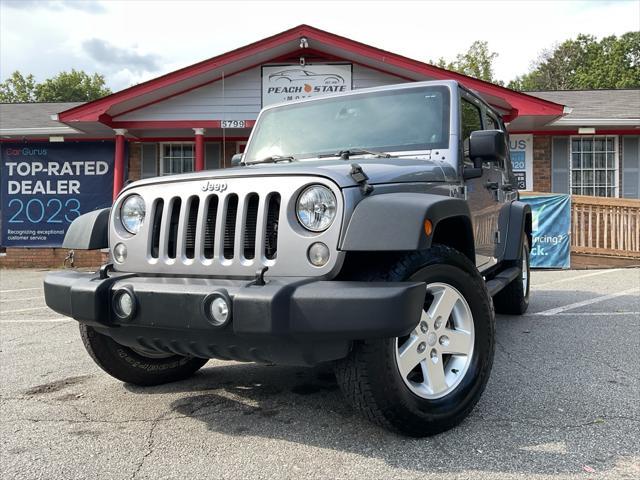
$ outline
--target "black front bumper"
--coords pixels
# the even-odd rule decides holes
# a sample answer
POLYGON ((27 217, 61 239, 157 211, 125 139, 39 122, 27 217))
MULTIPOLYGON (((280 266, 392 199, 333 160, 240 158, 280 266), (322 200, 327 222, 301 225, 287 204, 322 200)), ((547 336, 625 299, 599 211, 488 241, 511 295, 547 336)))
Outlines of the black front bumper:
POLYGON ((269 278, 265 285, 257 285, 245 280, 234 280, 175 277, 154 277, 114 273, 103 279, 99 274, 64 271, 47 274, 44 282, 45 300, 51 309, 91 326, 122 344, 146 350, 170 352, 201 357, 270 362, 299 365, 309 365, 345 357, 353 340, 403 336, 417 326, 423 307, 427 287, 422 282, 372 282, 318 281, 307 278, 269 278), (217 328, 208 318, 204 300, 219 291, 231 301, 231 320, 225 325, 217 328), (133 292, 136 308, 131 318, 123 319, 116 315, 112 306, 113 295, 123 289, 133 292))

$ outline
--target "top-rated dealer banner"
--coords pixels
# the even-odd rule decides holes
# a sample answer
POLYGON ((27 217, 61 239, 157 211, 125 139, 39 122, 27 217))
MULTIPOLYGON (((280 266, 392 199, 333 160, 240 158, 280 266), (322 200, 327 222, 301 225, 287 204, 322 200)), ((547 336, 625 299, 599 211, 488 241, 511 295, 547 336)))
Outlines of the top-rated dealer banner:
POLYGON ((262 66, 262 105, 265 106, 273 104, 317 96, 330 93, 338 93, 352 90, 352 64, 324 64, 322 65, 310 65, 298 66, 294 65, 274 66, 262 66))
POLYGON ((59 247, 71 222, 80 215, 96 209, 108 207, 112 204, 114 142, 80 142, 82 143, 2 144, 1 154, 2 162, 2 246, 40 247, 59 247))

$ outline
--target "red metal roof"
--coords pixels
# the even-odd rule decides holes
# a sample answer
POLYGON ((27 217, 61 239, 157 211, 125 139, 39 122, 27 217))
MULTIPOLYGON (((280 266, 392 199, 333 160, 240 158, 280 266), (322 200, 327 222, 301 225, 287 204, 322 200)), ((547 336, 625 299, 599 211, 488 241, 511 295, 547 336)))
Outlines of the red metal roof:
POLYGON ((306 37, 315 52, 321 52, 360 63, 371 68, 382 70, 406 79, 453 79, 480 93, 491 103, 508 112, 507 121, 519 116, 534 116, 557 117, 562 115, 564 109, 562 105, 434 66, 368 45, 307 25, 300 25, 291 29, 209 59, 128 88, 94 101, 67 110, 59 114, 59 120, 64 123, 87 122, 100 122, 110 126, 112 117, 168 98, 219 80, 222 74, 228 76, 288 54, 300 54, 299 43, 301 37, 306 37))

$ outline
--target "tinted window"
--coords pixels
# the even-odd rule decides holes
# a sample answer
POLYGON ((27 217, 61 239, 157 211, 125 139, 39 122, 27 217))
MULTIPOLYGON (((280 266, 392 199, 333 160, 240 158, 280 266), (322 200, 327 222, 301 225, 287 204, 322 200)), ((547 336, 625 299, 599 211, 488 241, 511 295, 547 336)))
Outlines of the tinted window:
POLYGON ((467 164, 471 165, 472 163, 469 157, 469 139, 471 132, 483 129, 482 128, 481 115, 481 111, 477 106, 462 98, 461 101, 461 133, 463 141, 464 155, 463 161, 467 164))
POLYGON ((468 140, 472 131, 482 130, 481 115, 481 110, 475 105, 463 98, 461 105, 461 110, 462 116, 461 120, 462 130, 462 137, 464 141, 468 140))
MULTIPOLYGON (((497 119, 491 115, 487 114, 485 117, 486 120, 485 125, 485 130, 499 130, 503 131, 497 119)), ((509 150, 508 138, 505 132, 505 139, 507 153, 509 150)), ((496 164, 500 169, 505 169, 504 161, 496 164)))
POLYGON ((487 120, 486 127, 485 129, 490 130, 501 130, 500 126, 495 118, 489 115, 487 115, 486 120, 487 120))

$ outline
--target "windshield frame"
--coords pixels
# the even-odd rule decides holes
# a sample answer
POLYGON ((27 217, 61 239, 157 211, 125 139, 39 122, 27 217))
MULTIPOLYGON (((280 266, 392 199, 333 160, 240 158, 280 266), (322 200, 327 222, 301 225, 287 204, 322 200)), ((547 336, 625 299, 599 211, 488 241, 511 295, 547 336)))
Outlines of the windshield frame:
MULTIPOLYGON (((441 126, 442 132, 440 141, 429 143, 379 146, 363 145, 342 148, 352 150, 366 150, 379 151, 397 155, 405 152, 413 154, 420 152, 427 152, 433 150, 445 150, 449 148, 451 133, 451 110, 453 93, 449 85, 443 84, 411 84, 409 85, 398 85, 393 88, 384 88, 353 90, 347 93, 279 104, 268 107, 261 111, 248 141, 246 150, 243 156, 243 163, 250 164, 261 163, 261 159, 255 158, 248 160, 248 155, 252 152, 255 141, 255 137, 260 131, 263 117, 277 111, 304 108, 310 103, 327 102, 339 102, 344 101, 346 97, 358 96, 362 97, 391 96, 415 93, 416 90, 435 91, 441 93, 443 97, 441 126)), ((309 160, 316 159, 321 155, 326 155, 337 152, 342 149, 338 147, 314 152, 285 152, 283 156, 293 156, 295 160, 309 160)))

